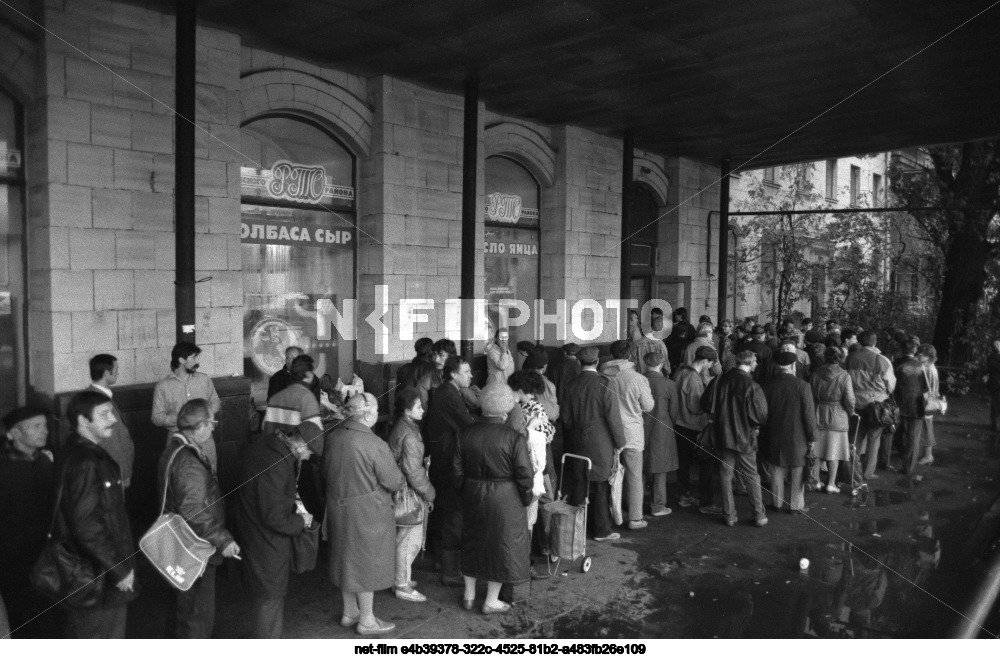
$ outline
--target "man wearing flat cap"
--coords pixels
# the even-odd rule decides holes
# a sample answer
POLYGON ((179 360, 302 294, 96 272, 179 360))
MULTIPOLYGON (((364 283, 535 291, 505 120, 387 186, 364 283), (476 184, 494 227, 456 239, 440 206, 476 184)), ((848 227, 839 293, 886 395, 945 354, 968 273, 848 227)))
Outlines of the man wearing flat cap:
POLYGON ((561 408, 567 451, 587 457, 593 462, 588 480, 581 472, 574 470, 573 504, 579 504, 589 489, 590 512, 589 516, 595 540, 599 541, 620 540, 620 534, 612 531, 609 480, 613 462, 626 444, 618 398, 611 388, 609 379, 597 372, 599 353, 597 347, 589 346, 579 352, 582 372, 568 384, 561 408))
POLYGON ((38 637, 53 636, 46 631, 44 618, 17 630, 48 607, 34 592, 28 583, 28 576, 39 555, 45 540, 52 511, 53 456, 46 448, 48 436, 48 411, 39 407, 21 407, 10 412, 2 418, 7 434, 0 452, 0 593, 7 605, 11 628, 15 630, 14 637, 38 637))
POLYGON ((755 325, 751 332, 751 339, 746 343, 745 350, 753 352, 756 356, 757 363, 757 367, 754 373, 754 380, 760 383, 766 381, 768 371, 768 367, 773 356, 773 352, 766 342, 766 332, 763 326, 755 325))
POLYGON ((786 508, 793 514, 809 512, 804 500, 803 471, 808 450, 816 438, 816 413, 812 391, 808 383, 796 375, 797 354, 793 351, 781 351, 774 358, 775 371, 763 388, 769 412, 766 420, 761 429, 761 441, 770 469, 772 508, 776 511, 786 508), (791 491, 786 500, 784 491, 784 481, 786 473, 790 473, 791 491))

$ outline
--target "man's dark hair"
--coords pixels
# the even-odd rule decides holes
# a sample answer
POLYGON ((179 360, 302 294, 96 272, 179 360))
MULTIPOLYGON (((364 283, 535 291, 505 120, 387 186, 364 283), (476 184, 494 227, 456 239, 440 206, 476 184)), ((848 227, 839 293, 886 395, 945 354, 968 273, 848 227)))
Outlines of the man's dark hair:
POLYGON ((828 319, 826 323, 825 327, 829 330, 831 327, 840 324, 834 319, 828 319))
POLYGON ((678 319, 678 321, 682 322, 686 322, 688 318, 688 310, 684 307, 679 307, 674 310, 674 314, 678 319))
POLYGON ((840 348, 836 346, 828 346, 824 351, 823 357, 826 364, 836 364, 840 363, 842 355, 843 354, 840 348))
POLYGON ((859 342, 862 346, 869 347, 875 347, 877 340, 877 333, 872 330, 866 330, 860 334, 858 338, 859 342))
POLYGON ((516 349, 520 352, 525 352, 530 354, 535 348, 535 343, 530 341, 524 340, 522 341, 518 341, 516 345, 516 349))
POLYGON ((911 356, 915 354, 920 345, 920 340, 914 337, 912 337, 907 340, 903 346, 903 351, 905 355, 911 356))
POLYGON ((307 354, 301 354, 294 358, 289 369, 292 376, 297 380, 301 381, 305 379, 308 373, 314 371, 314 358, 307 354))
POLYGON ((422 337, 416 341, 414 347, 417 357, 429 360, 433 353, 434 341, 428 337, 422 337))
POLYGON ((779 347, 787 344, 790 345, 798 346, 798 340, 794 337, 785 337, 780 342, 779 347))
POLYGON ((662 316, 664 313, 662 308, 658 307, 652 307, 650 311, 650 315, 658 315, 662 316))
POLYGON ((852 338, 856 337, 857 333, 852 329, 846 329, 841 332, 841 339, 842 343, 852 338))
POLYGON ((610 347, 611 354, 614 359, 623 359, 628 357, 629 349, 629 345, 627 341, 619 340, 612 343, 610 347))
POLYGON ((699 318, 699 323, 705 323, 712 324, 712 321, 710 317, 711 316, 705 315, 701 315, 699 318))
POLYGON ((802 319, 801 326, 809 325, 813 324, 813 321, 811 317, 807 317, 802 319))
POLYGON ((713 362, 719 359, 717 352, 713 347, 702 345, 695 350, 695 361, 706 360, 713 362))
POLYGON ((756 358, 756 353, 750 350, 746 350, 736 354, 736 360, 738 365, 751 365, 756 358))
POLYGON ((452 381, 453 375, 459 371, 462 365, 468 363, 462 356, 452 355, 445 362, 443 370, 443 377, 444 381, 452 381))
POLYGON ((445 353, 451 356, 455 356, 457 352, 456 346, 454 341, 449 339, 440 339, 433 344, 433 353, 445 353))
POLYGON ((92 390, 84 390, 74 395, 68 404, 66 414, 71 430, 76 431, 78 426, 78 419, 82 416, 87 418, 88 420, 93 421, 93 410, 98 406, 111 402, 111 399, 99 392, 92 390))
POLYGON ((102 379, 106 373, 113 371, 117 358, 112 355, 103 353, 97 355, 90 359, 89 364, 90 375, 91 381, 96 382, 102 379))
POLYGON ((181 341, 174 346, 171 352, 171 361, 170 366, 171 370, 175 369, 179 366, 181 361, 185 360, 191 356, 200 354, 202 350, 196 345, 188 341, 181 341))
POLYGON ((545 390, 544 381, 541 374, 534 370, 522 370, 516 371, 508 377, 507 383, 513 391, 521 391, 528 394, 541 395, 545 390))

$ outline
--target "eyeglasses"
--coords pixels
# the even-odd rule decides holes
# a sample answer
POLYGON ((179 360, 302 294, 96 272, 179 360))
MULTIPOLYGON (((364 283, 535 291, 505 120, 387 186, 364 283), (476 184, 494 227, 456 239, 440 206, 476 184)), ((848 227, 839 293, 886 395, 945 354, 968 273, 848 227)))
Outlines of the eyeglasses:
POLYGON ((211 424, 213 428, 218 426, 219 422, 218 420, 209 420, 203 421, 203 422, 211 424))

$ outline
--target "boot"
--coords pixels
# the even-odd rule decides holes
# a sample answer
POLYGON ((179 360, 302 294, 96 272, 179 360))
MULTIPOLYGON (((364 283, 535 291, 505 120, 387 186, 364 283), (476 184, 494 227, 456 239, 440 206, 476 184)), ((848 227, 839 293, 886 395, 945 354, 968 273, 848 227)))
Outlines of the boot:
POLYGON ((440 550, 442 569, 441 577, 440 579, 441 583, 447 586, 464 586, 464 579, 460 570, 460 563, 461 551, 449 550, 440 550))

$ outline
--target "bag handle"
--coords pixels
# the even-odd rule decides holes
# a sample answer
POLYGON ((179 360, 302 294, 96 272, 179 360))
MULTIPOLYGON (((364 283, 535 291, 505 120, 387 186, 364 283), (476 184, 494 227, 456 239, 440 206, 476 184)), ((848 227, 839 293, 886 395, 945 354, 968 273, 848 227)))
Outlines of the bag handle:
POLYGON ((168 461, 164 474, 164 489, 161 501, 161 508, 158 516, 162 516, 164 514, 167 495, 169 488, 171 467, 175 457, 183 448, 191 447, 186 438, 181 433, 177 433, 171 436, 179 436, 186 442, 177 448, 171 455, 168 461))

